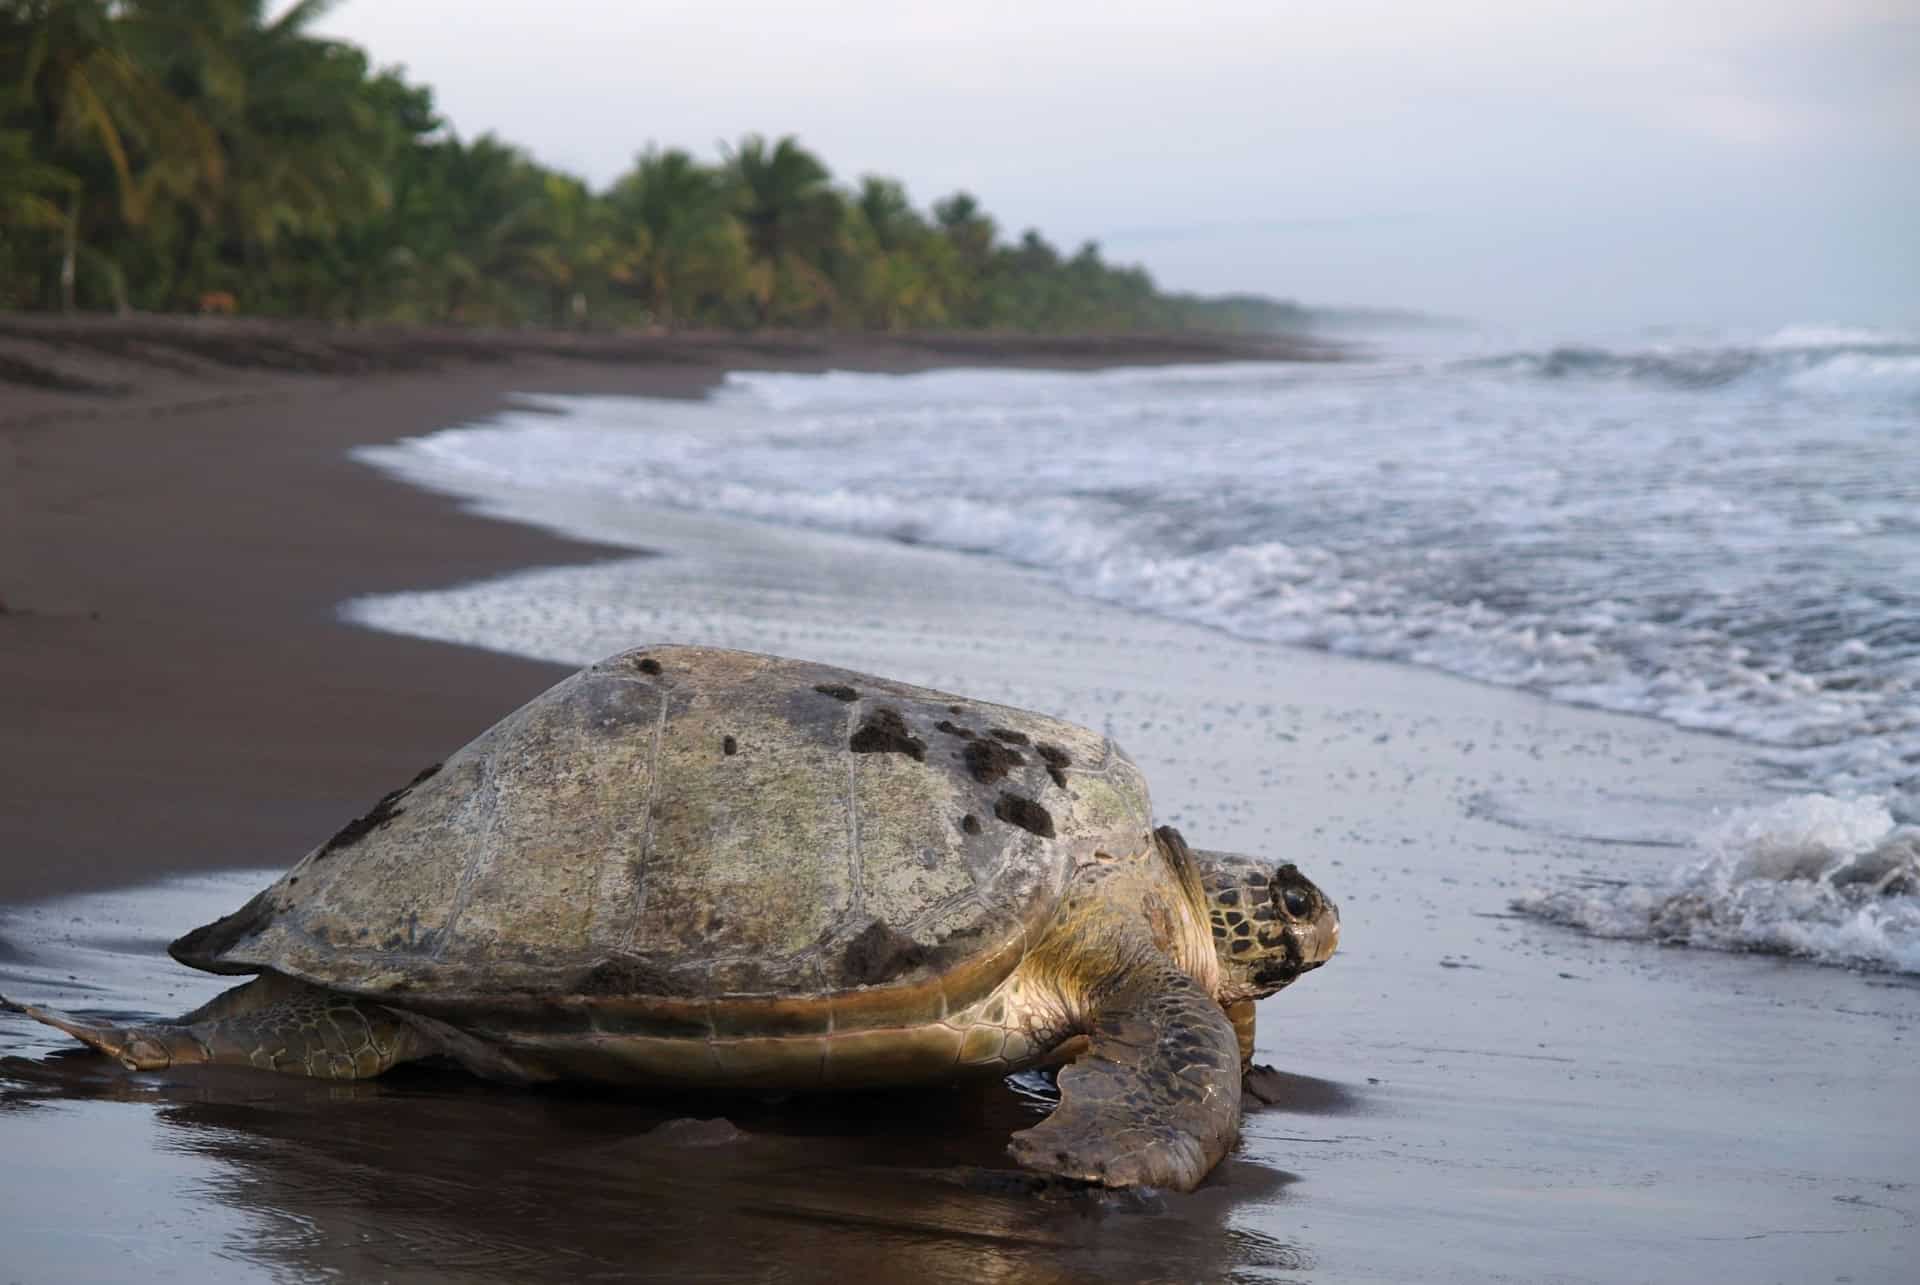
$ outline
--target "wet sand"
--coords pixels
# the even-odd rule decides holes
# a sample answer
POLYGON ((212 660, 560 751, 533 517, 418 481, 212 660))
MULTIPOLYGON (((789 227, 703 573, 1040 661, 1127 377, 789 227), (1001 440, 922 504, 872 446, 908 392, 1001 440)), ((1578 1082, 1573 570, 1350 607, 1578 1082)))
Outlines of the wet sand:
MULTIPOLYGON (((558 525, 552 532, 461 516, 451 503, 378 480, 316 440, 301 472, 339 468, 338 495, 393 513, 417 505, 423 537, 463 528, 474 568, 443 576, 376 556, 339 576, 358 617, 432 636, 413 640, 339 625, 319 603, 293 619, 336 639, 289 666, 258 662, 254 700, 235 700, 227 741, 191 721, 184 740, 253 749, 266 763, 225 797, 232 813, 275 814, 273 762, 291 754, 317 781, 303 813, 255 824, 288 832, 278 851, 226 844, 223 862, 272 867, 574 663, 651 638, 683 638, 812 656, 1062 714, 1110 731, 1146 768, 1162 816, 1200 844, 1286 854, 1342 902, 1342 954, 1261 1009, 1259 1054, 1289 1078, 1283 1103, 1251 1117, 1238 1153, 1195 1195, 1139 1197, 1036 1192, 1000 1167, 1005 1135, 1045 1106, 1012 1087, 776 1104, 505 1091, 429 1070, 341 1089, 246 1075, 129 1076, 20 1019, 0 1018, 0 1151, 14 1158, 0 1210, 1 1279, 309 1279, 732 1279, 1514 1281, 1907 1281, 1920 1246, 1920 1131, 1913 1123, 1920 990, 1904 979, 1592 939, 1507 914, 1515 890, 1578 875, 1627 877, 1667 866, 1711 808, 1753 801, 1763 789, 1737 745, 1399 667, 1247 643, 1069 597, 1039 578, 962 556, 668 512, 594 516, 493 496, 489 510, 558 525), (326 754, 239 720, 363 643, 431 694, 397 712, 398 687, 335 687, 314 709, 360 704, 326 754), (511 566, 515 538, 572 565, 439 590, 511 566), (721 1114, 725 1126, 659 1126, 721 1114), (444 643, 512 648, 521 660, 444 643)), ((32 902, 0 891, 0 988, 12 995, 120 1014, 174 1013, 221 987, 164 959, 167 936, 235 905, 267 877, 262 871, 191 876, 150 887, 32 902)), ((75 787, 66 812, 104 834, 112 789, 75 787)), ((153 622, 169 614, 128 574, 111 582, 153 622)), ((247 646, 175 625, 181 646, 247 646)), ((199 852, 145 870, 215 865, 199 852)), ((185 814, 223 797, 211 779, 185 814)))

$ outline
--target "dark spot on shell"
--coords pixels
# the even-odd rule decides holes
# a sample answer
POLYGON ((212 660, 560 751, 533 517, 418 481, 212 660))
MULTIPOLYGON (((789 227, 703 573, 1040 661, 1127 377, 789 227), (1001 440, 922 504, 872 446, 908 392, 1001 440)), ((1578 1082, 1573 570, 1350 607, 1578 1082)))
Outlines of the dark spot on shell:
POLYGON ((1225 926, 1219 922, 1215 922, 1212 927, 1212 935, 1216 938, 1221 939, 1225 939, 1228 934, 1225 926))
POLYGON ((1226 914, 1225 919, 1228 924, 1237 926, 1245 922, 1245 916, 1237 911, 1233 911, 1226 914))
POLYGON ((846 983, 854 985, 874 985, 886 982, 927 962, 929 953, 926 947, 888 925, 876 920, 850 942, 843 957, 842 972, 846 983))
POLYGON ((980 834, 982 826, 977 817, 972 814, 967 814, 960 820, 960 827, 966 833, 971 835, 980 834))
POLYGON ((925 760, 925 743, 912 735, 898 712, 890 708, 882 708, 871 714, 849 740, 849 749, 856 753, 903 753, 921 763, 925 760))
POLYGON ((854 688, 844 685, 823 684, 815 686, 814 691, 845 702, 852 702, 859 699, 859 694, 854 688))
POLYGON ((1244 921, 1233 926, 1234 935, 1241 937, 1246 937, 1252 932, 1251 925, 1244 921))
POLYGON ((952 736, 968 740, 973 739, 975 734, 969 729, 955 724, 947 720, 943 720, 935 725, 937 730, 952 736))
POLYGON ((1240 895, 1238 889, 1229 889, 1219 893, 1216 898, 1219 904, 1227 906, 1238 906, 1240 895))
POLYGON ((662 672, 662 668, 658 661, 648 657, 643 657, 635 662, 635 667, 642 673, 652 676, 657 676, 662 672))
POLYGON ((1244 953, 1252 948, 1253 942, 1243 939, 1234 941, 1231 946, 1231 953, 1238 954, 1244 953))
POLYGON ((1002 728, 991 728, 987 734, 1004 742, 1023 746, 1030 744, 1030 738, 1024 733, 1014 730, 1002 728))
POLYGON ((415 787, 434 776, 440 770, 441 764, 436 763, 418 773, 406 786, 385 795, 364 815, 348 823, 333 835, 314 857, 317 861, 337 851, 354 845, 374 830, 382 828, 404 812, 398 805, 415 787))
POLYGON ((1071 765, 1072 760, 1066 751, 1055 745, 1048 743, 1039 743, 1035 748, 1037 753, 1047 766, 1048 771, 1055 784, 1062 787, 1066 785, 1065 769, 1071 765))
MULTIPOLYGON (((675 981, 669 972, 648 961, 630 956, 612 956, 587 970, 575 980, 574 989, 580 995, 616 996, 637 995, 671 996, 685 991, 686 987, 675 981)), ((708 1033, 701 1027, 700 1035, 708 1033)))
POLYGON ((733 735, 725 735, 722 740, 722 750, 724 755, 733 757, 738 751, 738 741, 733 735))
POLYGON ((1047 809, 1035 801, 1010 793, 1002 793, 995 807, 995 815, 1001 820, 1027 830, 1044 838, 1052 838, 1055 834, 1053 819, 1047 809))
POLYGON ((1025 760, 1020 754, 992 740, 974 739, 967 743, 963 757, 972 777, 984 784, 990 784, 1006 776, 1011 767, 1024 764, 1025 760))

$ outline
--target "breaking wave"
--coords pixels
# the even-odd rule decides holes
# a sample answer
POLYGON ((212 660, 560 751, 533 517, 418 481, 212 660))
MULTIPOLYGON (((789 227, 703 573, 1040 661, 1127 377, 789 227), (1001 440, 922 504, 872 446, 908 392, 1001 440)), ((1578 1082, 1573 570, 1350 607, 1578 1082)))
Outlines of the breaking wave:
POLYGON ((1783 391, 1832 396, 1860 395, 1920 399, 1920 340, 1894 333, 1839 327, 1790 327, 1747 343, 1670 344, 1640 348, 1564 346, 1468 359, 1467 365, 1485 370, 1557 379, 1621 379, 1680 389, 1700 390, 1751 384, 1757 392, 1783 391))
POLYGON ((1606 937, 1640 939, 1725 950, 1773 953, 1868 969, 1920 974, 1920 827, 1897 824, 1882 799, 1840 799, 1817 793, 1735 813, 1701 840, 1702 855, 1660 880, 1646 883, 1593 880, 1572 888, 1528 893, 1511 903, 1514 909, 1606 937))

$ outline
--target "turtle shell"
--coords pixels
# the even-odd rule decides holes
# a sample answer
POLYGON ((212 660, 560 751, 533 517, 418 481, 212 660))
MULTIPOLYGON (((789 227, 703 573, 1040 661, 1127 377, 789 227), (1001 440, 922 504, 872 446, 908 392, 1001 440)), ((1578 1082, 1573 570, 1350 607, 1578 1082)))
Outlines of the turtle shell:
POLYGON ((278 972, 331 988, 440 1012, 616 1001, 703 1014, 733 1004, 746 1025, 838 996, 848 1025, 886 1024, 936 1016, 985 995, 1011 972, 1052 919, 1072 869, 1098 852, 1127 855, 1146 845, 1151 824, 1146 785, 1132 762, 1101 734, 1051 718, 802 661, 704 647, 658 646, 627 651, 565 679, 336 833, 240 910, 173 943, 181 962, 219 973, 278 972))

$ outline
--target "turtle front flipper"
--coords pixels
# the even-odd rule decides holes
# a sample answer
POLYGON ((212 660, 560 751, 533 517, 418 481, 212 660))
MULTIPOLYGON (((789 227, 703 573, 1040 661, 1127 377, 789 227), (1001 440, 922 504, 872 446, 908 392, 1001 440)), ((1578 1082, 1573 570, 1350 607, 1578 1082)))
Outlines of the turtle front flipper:
POLYGON ((1252 1067, 1255 1050, 1256 1017, 1255 1002, 1249 998, 1226 1005, 1224 1010, 1235 1032, 1243 1074, 1252 1067))
POLYGON ((1241 1103, 1241 1057, 1235 1030, 1217 1001, 1200 985, 1169 962, 1156 961, 1128 975, 1105 994, 1090 1015, 1088 1052, 1059 1073, 1060 1106, 1043 1123, 1013 1136, 1008 1152, 1028 1168, 1112 1187, 1153 1186, 1192 1190, 1218 1162, 1237 1137, 1241 1103))
POLYGON ((1288 1080, 1272 1067, 1254 1063, 1256 1022, 1255 1001, 1248 999, 1227 1004, 1224 1010, 1236 1033, 1240 1054, 1244 1105, 1249 1111, 1287 1101, 1290 1092, 1288 1080))
POLYGON ((130 1070, 157 1070, 195 1064, 244 1066, 321 1078, 354 1079, 376 1076, 397 1063, 435 1052, 429 1041, 379 1006, 273 975, 265 975, 229 991, 179 1021, 123 1026, 101 1023, 0 998, 0 1005, 56 1028, 115 1059, 130 1070))

